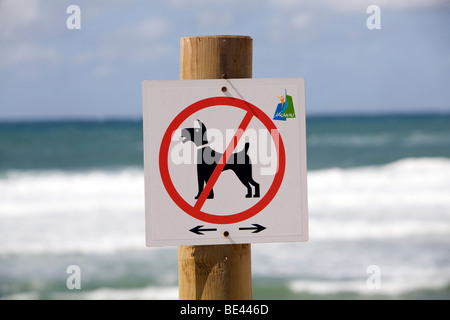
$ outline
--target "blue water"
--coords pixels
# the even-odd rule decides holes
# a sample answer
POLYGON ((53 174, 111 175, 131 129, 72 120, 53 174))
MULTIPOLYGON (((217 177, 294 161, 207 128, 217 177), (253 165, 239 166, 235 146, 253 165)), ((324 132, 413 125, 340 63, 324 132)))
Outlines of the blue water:
POLYGON ((5 171, 15 169, 21 170, 34 169, 41 170, 56 169, 69 170, 123 167, 130 166, 142 166, 142 152, 143 148, 142 141, 142 121, 112 121, 106 122, 75 121, 71 122, 0 123, 0 170, 5 171))
MULTIPOLYGON (((255 299, 342 298, 450 298, 450 116, 438 115, 389 116, 307 117, 307 144, 310 239, 308 243, 259 244, 252 246, 253 295, 255 299), (374 289, 367 285, 371 265, 381 269, 381 289, 374 289)), ((143 172, 142 121, 102 121, 0 122, 0 299, 118 299, 177 299, 177 248, 145 248, 143 172), (69 290, 66 285, 67 269, 72 264, 81 268, 81 290, 69 290)))
MULTIPOLYGON (((66 121, 55 122, 0 123, 0 171, 36 169, 57 169, 68 170, 137 167, 143 167, 142 121, 66 121)), ((332 167, 349 168, 359 166, 384 164, 404 158, 415 157, 450 157, 450 116, 422 115, 423 116, 319 117, 311 117, 307 119, 307 141, 308 169, 314 170, 332 167)))

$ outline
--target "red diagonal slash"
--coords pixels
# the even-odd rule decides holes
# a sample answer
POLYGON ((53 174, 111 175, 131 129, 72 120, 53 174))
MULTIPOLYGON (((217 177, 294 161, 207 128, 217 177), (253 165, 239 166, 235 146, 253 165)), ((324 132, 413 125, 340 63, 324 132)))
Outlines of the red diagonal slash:
POLYGON ((202 192, 194 206, 194 209, 199 210, 201 209, 207 198, 207 197, 214 186, 233 152, 247 127, 253 117, 253 112, 248 111, 243 119, 231 141, 225 151, 222 157, 214 170, 202 192))

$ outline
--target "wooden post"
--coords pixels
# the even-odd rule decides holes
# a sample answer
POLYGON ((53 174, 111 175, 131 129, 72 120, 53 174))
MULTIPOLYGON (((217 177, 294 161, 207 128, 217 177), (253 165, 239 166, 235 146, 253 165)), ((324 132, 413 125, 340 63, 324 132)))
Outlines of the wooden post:
MULTIPOLYGON (((233 245, 185 246, 178 247, 179 299, 184 300, 248 300, 252 299, 251 278, 251 244, 234 244, 233 245)), ((252 78, 252 38, 247 36, 203 36, 181 38, 180 63, 180 80, 198 79, 245 78, 252 78)))

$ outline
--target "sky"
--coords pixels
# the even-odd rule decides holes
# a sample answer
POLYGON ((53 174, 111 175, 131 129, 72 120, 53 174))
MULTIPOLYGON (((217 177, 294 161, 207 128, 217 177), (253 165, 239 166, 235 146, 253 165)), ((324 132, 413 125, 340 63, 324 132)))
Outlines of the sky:
POLYGON ((91 119, 129 118, 136 119, 142 118, 142 80, 179 80, 180 37, 208 35, 244 35, 253 37, 253 78, 304 77, 306 85, 306 114, 357 114, 437 112, 450 114, 450 0, 209 0, 150 0, 142 1, 120 0, 57 0, 0 0, 0 120, 91 119), (379 5, 381 29, 369 29, 365 23, 372 14, 365 12, 370 5, 379 5), (70 5, 79 5, 81 29, 68 29, 66 23, 71 14, 66 11, 70 5))

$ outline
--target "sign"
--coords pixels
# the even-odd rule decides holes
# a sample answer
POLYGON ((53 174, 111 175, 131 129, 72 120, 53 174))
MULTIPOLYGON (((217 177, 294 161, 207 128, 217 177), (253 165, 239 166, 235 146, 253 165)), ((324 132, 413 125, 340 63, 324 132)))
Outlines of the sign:
POLYGON ((143 101, 146 226, 147 246, 196 245, 296 241, 308 241, 306 171, 306 146, 304 92, 304 80, 300 78, 288 79, 237 79, 158 81, 143 81, 143 101))

